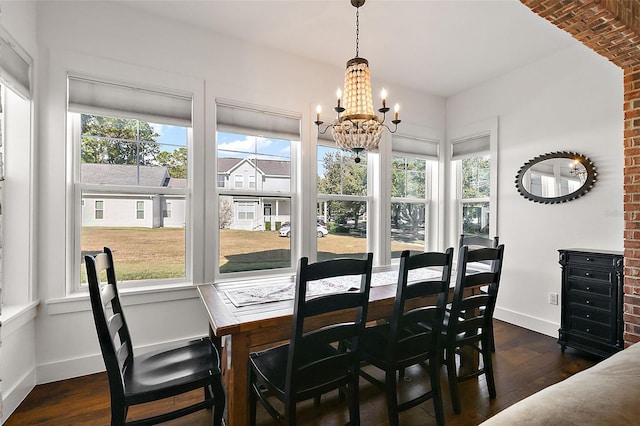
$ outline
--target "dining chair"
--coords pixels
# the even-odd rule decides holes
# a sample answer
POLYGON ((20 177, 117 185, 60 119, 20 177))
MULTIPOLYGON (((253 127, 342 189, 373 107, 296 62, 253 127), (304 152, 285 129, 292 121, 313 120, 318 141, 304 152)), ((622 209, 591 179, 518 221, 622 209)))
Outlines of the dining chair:
MULTIPOLYGON (((496 248, 499 243, 499 237, 497 236, 490 238, 474 235, 469 235, 461 234, 459 238, 459 243, 458 247, 459 251, 463 246, 468 246, 470 250, 476 250, 480 248, 496 248)), ((486 270, 491 266, 492 262, 488 261, 484 261, 471 265, 467 265, 467 273, 474 273, 479 271, 486 270)), ((495 340, 492 326, 491 337, 491 351, 495 353, 495 340)), ((487 288, 483 287, 479 291, 486 292, 487 288)))
POLYGON ((193 340, 166 348, 135 355, 132 341, 120 300, 112 252, 109 248, 105 247, 103 252, 84 258, 92 310, 99 342, 109 381, 111 406, 111 425, 149 425, 167 421, 193 413, 202 409, 213 407, 213 424, 217 426, 222 424, 222 418, 225 405, 225 394, 222 386, 218 352, 208 337, 193 340), (204 398, 200 401, 188 406, 142 419, 127 420, 128 411, 131 406, 169 398, 198 389, 204 389, 204 398), (106 283, 101 284, 101 278, 106 276, 106 283))
POLYGON ((249 404, 249 424, 254 426, 256 421, 256 408, 258 399, 269 414, 281 424, 296 425, 296 407, 298 402, 314 398, 318 404, 321 395, 335 389, 346 389, 348 393, 350 425, 360 425, 358 390, 360 355, 359 339, 364 329, 371 283, 371 276, 373 253, 368 253, 365 259, 335 259, 309 264, 306 257, 301 258, 298 264, 291 339, 290 343, 250 354, 249 361, 249 383, 250 387, 249 404), (313 281, 334 279, 344 276, 360 276, 359 284, 349 291, 307 298, 307 292, 313 281), (349 340, 351 344, 347 350, 339 350, 338 345, 342 340, 349 340), (273 396, 284 405, 284 409, 279 411, 270 400, 273 396))
POLYGON ((422 253, 411 256, 408 250, 401 252, 400 263, 393 314, 389 322, 375 326, 367 327, 361 340, 361 355, 364 362, 384 371, 384 380, 377 379, 362 369, 360 373, 366 380, 383 388, 386 394, 389 424, 393 426, 399 425, 399 412, 412 408, 430 399, 433 401, 437 424, 444 425, 444 418, 440 380, 441 353, 439 340, 447 302, 453 259, 453 248, 448 248, 445 253, 433 252, 422 253), (399 371, 401 379, 407 367, 428 362, 430 381, 430 389, 422 394, 399 403, 397 382, 399 371), (410 282, 408 278, 411 271, 434 267, 441 268, 441 273, 438 277, 410 282), (421 322, 432 324, 430 328, 418 327, 421 322))
POLYGON ((470 251, 468 246, 463 246, 460 251, 457 266, 457 274, 453 298, 450 311, 446 312, 442 332, 445 360, 451 397, 454 410, 457 414, 461 412, 461 406, 457 383, 466 380, 485 374, 489 394, 492 399, 496 397, 496 392, 493 374, 491 345, 492 335, 492 322, 502 268, 504 249, 504 245, 500 245, 496 248, 484 248, 470 251), (456 372, 456 353, 464 347, 468 347, 480 354, 482 359, 482 366, 461 376, 456 372), (491 261, 492 265, 490 271, 467 274, 467 264, 480 261, 491 261), (487 286, 487 292, 479 292, 482 286, 487 286))

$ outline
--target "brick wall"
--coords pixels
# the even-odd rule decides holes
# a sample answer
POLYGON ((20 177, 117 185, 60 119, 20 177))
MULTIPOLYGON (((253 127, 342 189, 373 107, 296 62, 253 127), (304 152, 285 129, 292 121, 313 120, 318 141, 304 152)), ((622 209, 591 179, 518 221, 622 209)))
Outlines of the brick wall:
POLYGON ((624 221, 625 284, 624 289, 624 339, 626 345, 640 341, 640 0, 520 0, 534 12, 568 33, 591 49, 605 57, 624 70, 624 221))

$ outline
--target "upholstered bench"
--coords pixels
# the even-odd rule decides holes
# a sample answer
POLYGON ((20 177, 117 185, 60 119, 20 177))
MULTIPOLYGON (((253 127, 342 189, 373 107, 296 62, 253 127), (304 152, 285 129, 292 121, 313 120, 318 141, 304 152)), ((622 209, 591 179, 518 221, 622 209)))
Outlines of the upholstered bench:
POLYGON ((484 422, 482 426, 513 425, 541 426, 556 425, 640 425, 640 343, 637 343, 589 368, 532 395, 507 408, 484 422))

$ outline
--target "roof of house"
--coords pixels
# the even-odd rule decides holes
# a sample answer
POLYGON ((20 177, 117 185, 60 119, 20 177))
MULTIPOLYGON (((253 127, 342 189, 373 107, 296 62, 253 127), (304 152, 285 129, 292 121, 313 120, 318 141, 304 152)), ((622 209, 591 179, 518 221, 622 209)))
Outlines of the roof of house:
POLYGON ((122 185, 157 186, 167 186, 169 182, 169 176, 167 167, 163 166, 145 166, 118 164, 105 164, 81 163, 81 177, 83 183, 101 184, 122 185))
POLYGON ((291 161, 285 161, 262 159, 254 159, 232 158, 223 157, 218 159, 218 173, 228 173, 238 166, 243 160, 245 160, 254 166, 265 175, 271 175, 290 176, 291 172, 291 161))

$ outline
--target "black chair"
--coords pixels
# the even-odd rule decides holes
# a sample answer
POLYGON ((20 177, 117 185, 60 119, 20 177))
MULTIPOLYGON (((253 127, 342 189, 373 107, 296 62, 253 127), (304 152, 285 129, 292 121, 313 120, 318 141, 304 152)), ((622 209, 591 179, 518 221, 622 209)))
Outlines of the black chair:
POLYGON ((441 354, 439 338, 443 321, 449 288, 453 257, 453 248, 449 248, 445 253, 423 253, 411 256, 408 250, 402 252, 393 315, 390 322, 366 328, 361 343, 362 360, 386 372, 384 381, 380 381, 363 370, 360 373, 365 379, 385 389, 388 408, 389 425, 399 425, 399 412, 412 408, 432 398, 438 425, 444 425, 444 418, 440 380, 441 354), (398 403, 397 372, 403 377, 405 368, 428 361, 431 389, 427 392, 410 400, 398 403), (436 278, 408 283, 409 271, 430 267, 442 267, 442 274, 436 278), (418 327, 421 322, 432 324, 430 328, 418 327))
MULTIPOLYGON (((460 250, 463 246, 468 246, 470 250, 476 250, 482 248, 496 248, 499 243, 499 237, 488 238, 474 235, 470 235, 460 234, 458 249, 460 250)), ((474 273, 479 271, 488 270, 493 263, 489 261, 484 261, 471 265, 467 265, 467 273, 474 273)), ((491 334, 491 348, 492 352, 495 352, 495 340, 492 329, 491 334)), ((487 291, 486 286, 480 289, 483 293, 487 291)))
POLYGON ((99 341, 109 381, 111 404, 111 425, 148 425, 168 421, 207 408, 213 407, 213 425, 221 425, 225 402, 225 397, 221 381, 218 352, 208 337, 195 340, 168 348, 135 356, 129 331, 119 298, 112 253, 110 249, 105 246, 104 251, 94 256, 84 256, 93 314, 99 341), (179 395, 197 389, 204 389, 204 399, 192 405, 148 418, 126 422, 129 407, 179 395), (100 278, 102 272, 106 272, 107 282, 102 286, 100 278))
POLYGON ((461 406, 457 383, 480 375, 485 374, 490 397, 495 399, 496 393, 492 364, 492 355, 490 347, 492 339, 492 321, 501 273, 504 249, 504 245, 500 245, 496 248, 485 248, 471 251, 467 246, 463 246, 460 251, 457 267, 457 276, 451 308, 446 314, 442 333, 450 392, 454 411, 460 414, 461 406), (456 370, 456 352, 463 347, 469 347, 481 354, 482 366, 460 377, 456 370), (467 274, 466 268, 470 262, 490 261, 492 265, 489 271, 472 274, 467 274), (482 286, 487 286, 487 293, 479 291, 482 286))
POLYGON ((370 252, 365 259, 336 259, 310 264, 305 256, 300 259, 297 272, 291 343, 251 354, 249 358, 250 416, 250 425, 255 425, 257 399, 261 402, 270 415, 281 424, 296 425, 296 407, 298 402, 314 398, 318 404, 321 395, 335 389, 346 388, 348 392, 350 425, 360 424, 358 393, 360 354, 358 341, 364 330, 371 280, 372 256, 370 252), (311 281, 334 278, 347 275, 360 275, 360 283, 357 290, 342 293, 326 295, 306 300, 308 285, 311 281), (279 412, 268 398, 273 396, 284 404, 284 413, 279 412), (340 351, 337 344, 343 340, 349 340, 351 344, 348 350, 340 351))

